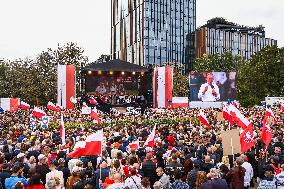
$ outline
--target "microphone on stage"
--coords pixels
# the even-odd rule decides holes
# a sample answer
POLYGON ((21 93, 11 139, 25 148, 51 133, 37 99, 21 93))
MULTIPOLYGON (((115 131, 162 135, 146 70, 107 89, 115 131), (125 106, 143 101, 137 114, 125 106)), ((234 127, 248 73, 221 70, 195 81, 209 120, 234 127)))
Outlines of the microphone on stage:
POLYGON ((212 89, 214 89, 214 85, 210 85, 212 89))

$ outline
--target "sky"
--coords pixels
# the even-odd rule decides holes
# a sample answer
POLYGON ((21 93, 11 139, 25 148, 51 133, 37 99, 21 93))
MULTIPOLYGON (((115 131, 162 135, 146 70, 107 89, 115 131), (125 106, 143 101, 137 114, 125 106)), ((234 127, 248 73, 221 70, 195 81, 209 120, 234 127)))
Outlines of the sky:
MULTIPOLYGON (((111 0, 0 0, 0 58, 13 60, 15 59, 28 57, 33 58, 38 54, 50 48, 56 49, 58 44, 62 45, 68 42, 74 42, 85 50, 85 55, 88 56, 90 61, 94 61, 102 54, 110 54, 110 40, 111 28, 110 23, 111 11, 111 0)), ((206 23, 206 21, 214 17, 223 17, 230 21, 237 23, 241 25, 252 26, 265 25, 266 37, 277 39, 279 47, 284 47, 284 26, 283 22, 284 18, 284 0, 273 0, 269 1, 265 0, 197 0, 197 27, 206 23)))

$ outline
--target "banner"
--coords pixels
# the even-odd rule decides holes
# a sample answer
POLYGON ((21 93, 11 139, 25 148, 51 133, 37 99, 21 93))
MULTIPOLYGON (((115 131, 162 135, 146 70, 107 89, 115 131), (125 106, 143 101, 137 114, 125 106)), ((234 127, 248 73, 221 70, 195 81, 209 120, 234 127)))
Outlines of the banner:
POLYGON ((75 65, 71 64, 73 65, 58 65, 58 88, 57 92, 58 99, 57 97, 58 104, 67 109, 74 109, 74 104, 72 103, 72 99, 76 98, 75 95, 75 71, 75 65))
POLYGON ((41 122, 41 126, 43 129, 47 129, 48 128, 49 120, 49 116, 43 116, 41 122))
POLYGON ((155 67, 153 79, 153 103, 155 108, 168 108, 172 104, 172 100, 173 80, 173 71, 172 67, 168 66, 164 67, 155 67))

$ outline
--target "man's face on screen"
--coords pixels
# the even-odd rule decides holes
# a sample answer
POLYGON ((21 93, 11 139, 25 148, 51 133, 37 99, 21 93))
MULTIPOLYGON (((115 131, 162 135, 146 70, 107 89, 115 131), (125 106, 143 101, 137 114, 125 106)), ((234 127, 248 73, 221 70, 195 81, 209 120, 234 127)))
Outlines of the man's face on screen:
POLYGON ((207 83, 210 85, 212 85, 214 79, 213 75, 209 74, 208 76, 207 74, 207 83))

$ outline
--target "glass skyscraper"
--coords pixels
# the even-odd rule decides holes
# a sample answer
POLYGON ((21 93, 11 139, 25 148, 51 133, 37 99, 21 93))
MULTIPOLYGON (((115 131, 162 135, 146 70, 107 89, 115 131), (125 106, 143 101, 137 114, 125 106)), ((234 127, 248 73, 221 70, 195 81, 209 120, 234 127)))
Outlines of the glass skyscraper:
POLYGON ((157 64, 159 65, 165 62, 173 62, 186 63, 185 58, 186 38, 187 34, 195 33, 196 25, 196 0, 112 0, 112 22, 111 51, 112 59, 121 59, 138 65, 157 64))

